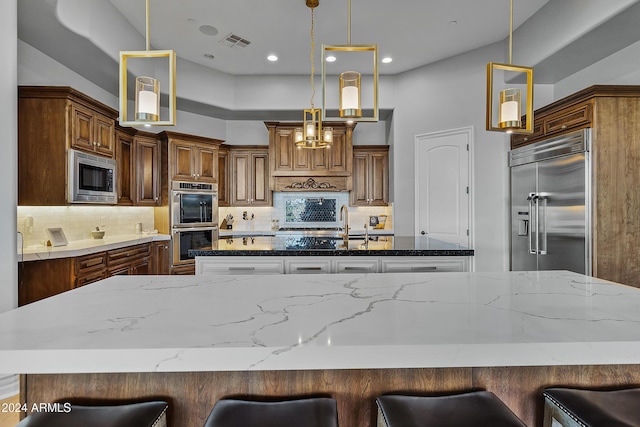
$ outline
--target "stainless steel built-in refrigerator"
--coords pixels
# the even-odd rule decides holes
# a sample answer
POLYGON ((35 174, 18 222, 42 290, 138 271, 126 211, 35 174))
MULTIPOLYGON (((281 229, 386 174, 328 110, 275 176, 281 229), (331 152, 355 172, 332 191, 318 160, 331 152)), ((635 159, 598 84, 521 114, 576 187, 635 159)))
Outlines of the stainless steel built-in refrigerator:
POLYGON ((511 150, 509 154, 511 193, 511 271, 568 270, 584 274, 591 275, 591 238, 590 227, 591 213, 590 200, 591 184, 590 129, 586 129, 511 150))

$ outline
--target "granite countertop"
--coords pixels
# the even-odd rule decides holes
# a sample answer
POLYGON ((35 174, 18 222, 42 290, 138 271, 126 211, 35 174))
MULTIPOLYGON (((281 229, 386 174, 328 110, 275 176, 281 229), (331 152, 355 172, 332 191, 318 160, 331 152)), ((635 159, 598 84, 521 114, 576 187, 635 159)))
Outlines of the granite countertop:
POLYGON ((227 371, 383 368, 415 368, 626 364, 640 364, 640 290, 566 271, 538 272, 337 274, 257 276, 116 276, 0 314, 0 365, 5 372, 24 373, 227 371))
POLYGON ((346 247, 341 237, 333 236, 292 235, 285 235, 248 237, 234 237, 220 238, 213 250, 189 250, 190 257, 202 256, 474 256, 474 250, 465 247, 424 236, 373 236, 365 243, 364 236, 351 236, 346 247))
POLYGON ((144 233, 140 235, 133 234, 127 235, 106 236, 102 239, 89 239, 74 241, 70 241, 67 246, 49 247, 40 245, 36 246, 30 246, 23 248, 21 254, 19 252, 19 259, 23 261, 32 261, 61 258, 75 257, 144 243, 148 243, 154 241, 163 241, 172 239, 170 235, 151 233, 144 233))

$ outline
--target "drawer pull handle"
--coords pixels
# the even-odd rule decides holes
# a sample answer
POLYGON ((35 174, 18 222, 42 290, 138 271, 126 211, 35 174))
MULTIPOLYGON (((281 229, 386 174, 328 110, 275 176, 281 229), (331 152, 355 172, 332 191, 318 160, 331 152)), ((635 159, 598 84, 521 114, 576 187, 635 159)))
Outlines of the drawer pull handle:
POLYGON ((369 267, 361 267, 351 266, 347 266, 343 269, 346 271, 371 271, 371 268, 369 267))
POLYGON ((416 267, 410 267, 411 271, 436 271, 437 269, 437 267, 433 266, 418 266, 416 267))
POLYGON ((296 267, 296 271, 321 271, 322 269, 322 267, 296 267))
POLYGON ((255 269, 255 267, 228 267, 228 270, 231 271, 254 271, 255 269))

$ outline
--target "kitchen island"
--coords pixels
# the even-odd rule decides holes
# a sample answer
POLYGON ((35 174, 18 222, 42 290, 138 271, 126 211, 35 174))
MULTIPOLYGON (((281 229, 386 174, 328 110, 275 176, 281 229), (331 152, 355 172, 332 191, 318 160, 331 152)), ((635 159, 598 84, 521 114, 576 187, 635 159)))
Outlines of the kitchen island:
POLYGON ((248 237, 229 237, 218 240, 212 250, 189 250, 189 256, 196 258, 196 275, 217 274, 299 274, 322 273, 377 273, 400 272, 464 272, 470 269, 470 258, 475 254, 472 249, 426 236, 351 235, 346 240, 336 234, 294 234, 248 237))
POLYGON ((204 276, 186 277, 152 276, 113 277, 0 315, 0 365, 4 371, 27 374, 23 384, 27 402, 48 402, 57 399, 134 399, 152 396, 170 399, 172 425, 200 427, 216 400, 228 396, 281 396, 323 394, 337 398, 341 427, 373 426, 375 415, 374 396, 390 392, 440 392, 484 388, 497 394, 529 425, 540 419, 542 404, 539 392, 548 385, 610 386, 640 384, 640 290, 569 272, 509 272, 501 273, 423 273, 287 275, 277 276, 204 276))

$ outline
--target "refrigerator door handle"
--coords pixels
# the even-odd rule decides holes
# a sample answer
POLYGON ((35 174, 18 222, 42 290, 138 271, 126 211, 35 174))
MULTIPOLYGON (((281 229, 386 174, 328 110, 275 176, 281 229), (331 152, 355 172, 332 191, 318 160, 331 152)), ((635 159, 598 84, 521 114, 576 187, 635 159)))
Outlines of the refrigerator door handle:
POLYGON ((537 199, 538 209, 538 217, 539 215, 540 209, 539 205, 541 200, 543 203, 542 218, 541 227, 540 229, 542 233, 541 244, 538 253, 542 255, 546 255, 548 247, 547 244, 547 197, 543 194, 539 194, 537 199))
POLYGON ((528 230, 528 248, 530 254, 538 254, 538 221, 537 202, 537 198, 536 193, 529 193, 527 199, 529 203, 529 217, 528 221, 529 225, 528 230), (536 248, 534 249, 532 244, 534 239, 533 232, 535 226, 535 232, 536 248), (533 218, 535 214, 535 222, 533 218), (535 203, 535 209, 533 208, 535 203))

